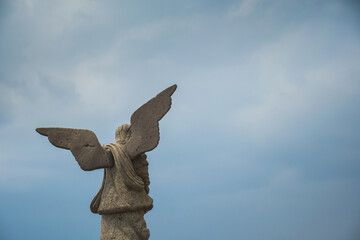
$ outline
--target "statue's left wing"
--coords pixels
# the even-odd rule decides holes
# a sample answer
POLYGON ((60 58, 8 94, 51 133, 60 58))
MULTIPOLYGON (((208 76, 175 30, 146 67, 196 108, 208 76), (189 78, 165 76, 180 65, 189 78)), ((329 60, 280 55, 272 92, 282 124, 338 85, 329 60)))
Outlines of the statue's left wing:
POLYGON ((96 136, 92 131, 83 129, 59 128, 37 128, 36 131, 42 135, 47 136, 50 142, 55 146, 61 148, 70 150, 74 156, 80 166, 83 170, 88 171, 101 168, 110 167, 114 164, 112 159, 100 144, 96 136))
POLYGON ((132 114, 131 119, 131 126, 130 128, 131 134, 130 138, 124 146, 125 150, 129 155, 131 159, 142 153, 153 150, 158 144, 160 138, 159 127, 159 122, 162 118, 169 110, 171 106, 171 96, 178 86, 174 85, 169 87, 161 92, 156 96, 143 105, 132 114))

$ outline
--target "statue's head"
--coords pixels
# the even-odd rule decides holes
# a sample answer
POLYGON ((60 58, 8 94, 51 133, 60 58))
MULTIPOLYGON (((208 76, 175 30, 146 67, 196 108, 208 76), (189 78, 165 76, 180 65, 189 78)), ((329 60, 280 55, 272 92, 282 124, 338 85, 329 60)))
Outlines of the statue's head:
POLYGON ((130 126, 132 125, 128 124, 124 124, 120 126, 119 126, 116 131, 115 134, 115 138, 117 142, 121 144, 125 144, 129 139, 131 135, 130 126))

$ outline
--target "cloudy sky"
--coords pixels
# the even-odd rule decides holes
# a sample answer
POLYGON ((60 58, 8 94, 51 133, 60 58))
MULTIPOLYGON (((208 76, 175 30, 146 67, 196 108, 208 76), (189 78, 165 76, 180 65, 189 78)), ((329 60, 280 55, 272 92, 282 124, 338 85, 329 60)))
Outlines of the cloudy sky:
POLYGON ((84 239, 99 240, 101 216, 90 213, 89 204, 101 185, 102 171, 82 172, 70 152, 53 147, 46 138, 36 133, 34 128, 53 126, 92 129, 103 144, 113 142, 116 126, 129 122, 132 112, 163 89, 175 83, 179 86, 173 97, 173 107, 160 123, 161 137, 159 146, 148 155, 154 209, 145 216, 153 240, 209 239, 284 240, 356 240, 360 238, 360 6, 357 0, 271 0, 216 0, 149 1, 127 0, 116 1, 76 0, 57 1, 35 0, 0 0, 0 240, 38 239, 43 240, 84 239))

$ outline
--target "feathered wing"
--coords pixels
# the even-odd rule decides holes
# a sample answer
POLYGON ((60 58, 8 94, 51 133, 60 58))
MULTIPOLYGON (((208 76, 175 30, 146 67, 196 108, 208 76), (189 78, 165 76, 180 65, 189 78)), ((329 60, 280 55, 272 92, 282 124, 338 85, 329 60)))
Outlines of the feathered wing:
POLYGON ((107 167, 111 167, 113 163, 111 158, 109 158, 107 154, 103 148, 100 144, 96 136, 92 131, 83 129, 59 128, 37 128, 36 131, 42 135, 47 136, 50 142, 55 146, 61 148, 70 150, 74 156, 81 168, 86 171, 107 167))
POLYGON ((131 159, 132 158, 142 153, 153 150, 158 144, 160 138, 159 127, 159 122, 162 118, 169 110, 171 106, 171 96, 175 91, 177 86, 173 85, 163 91, 143 105, 132 114, 131 119, 131 137, 124 146, 125 150, 129 155, 131 159))

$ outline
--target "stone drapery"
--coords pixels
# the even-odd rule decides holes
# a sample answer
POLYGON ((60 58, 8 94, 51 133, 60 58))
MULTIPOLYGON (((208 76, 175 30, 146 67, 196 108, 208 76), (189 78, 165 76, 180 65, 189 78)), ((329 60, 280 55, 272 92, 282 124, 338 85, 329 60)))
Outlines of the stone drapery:
POLYGON ((93 200, 90 207, 92 212, 102 215, 101 234, 100 240, 116 239, 117 240, 147 240, 149 236, 149 231, 146 227, 146 223, 144 219, 144 214, 152 208, 152 198, 148 196, 148 186, 149 182, 139 176, 136 171, 144 171, 144 166, 147 174, 147 160, 140 157, 133 162, 123 149, 123 145, 119 143, 111 143, 105 147, 110 149, 114 157, 114 166, 111 168, 105 168, 103 182, 99 191, 93 200), (138 169, 134 170, 134 162, 138 169))

